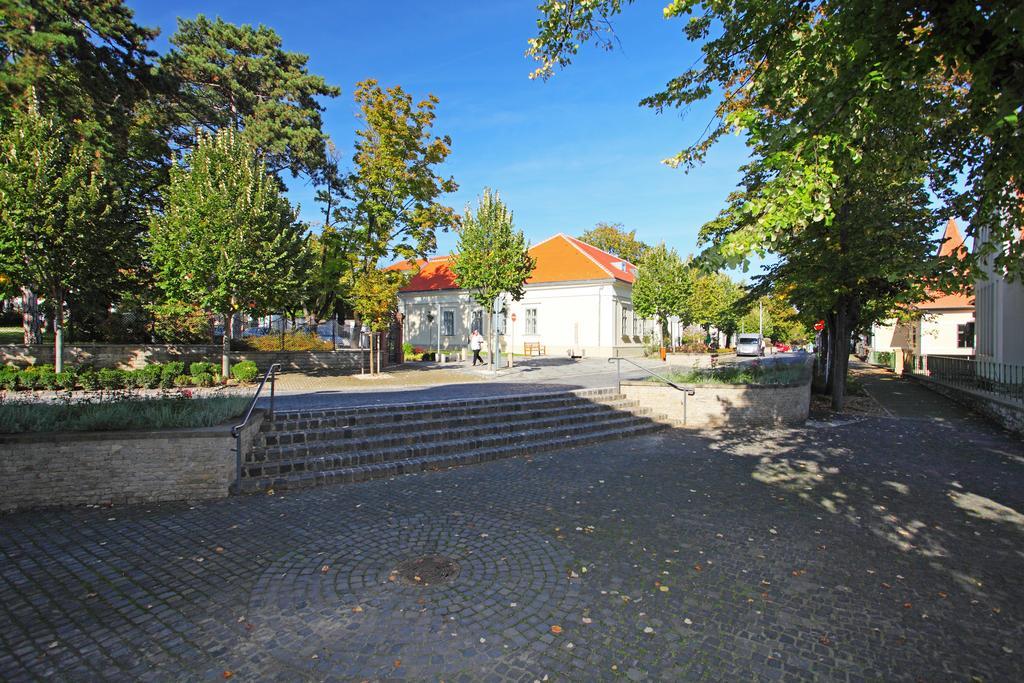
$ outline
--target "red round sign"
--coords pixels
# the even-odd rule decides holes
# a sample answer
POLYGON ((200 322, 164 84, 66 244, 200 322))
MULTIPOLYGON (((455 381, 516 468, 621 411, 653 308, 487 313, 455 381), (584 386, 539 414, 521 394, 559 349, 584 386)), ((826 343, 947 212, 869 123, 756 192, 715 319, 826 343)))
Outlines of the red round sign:
POLYGON ((824 320, 819 320, 818 322, 814 324, 814 329, 820 331, 824 329, 825 325, 825 324, 824 320))
POLYGON ((513 312, 510 316, 512 322, 515 322, 516 320, 516 314, 514 313, 513 312))

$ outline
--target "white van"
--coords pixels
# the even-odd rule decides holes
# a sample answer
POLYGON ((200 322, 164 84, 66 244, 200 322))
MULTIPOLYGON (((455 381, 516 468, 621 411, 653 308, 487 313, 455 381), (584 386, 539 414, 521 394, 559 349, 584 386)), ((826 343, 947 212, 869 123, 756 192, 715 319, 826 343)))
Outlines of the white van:
POLYGON ((762 339, 759 334, 740 334, 737 339, 736 350, 737 356, 764 356, 764 347, 762 339))

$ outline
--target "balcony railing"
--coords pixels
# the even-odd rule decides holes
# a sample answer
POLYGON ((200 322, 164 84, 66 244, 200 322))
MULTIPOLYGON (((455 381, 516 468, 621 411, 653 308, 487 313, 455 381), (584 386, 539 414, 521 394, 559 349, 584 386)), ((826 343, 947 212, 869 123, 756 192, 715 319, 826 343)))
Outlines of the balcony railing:
POLYGON ((973 357, 939 356, 923 356, 923 373, 938 381, 954 386, 991 393, 1024 403, 1024 366, 980 360, 973 357))

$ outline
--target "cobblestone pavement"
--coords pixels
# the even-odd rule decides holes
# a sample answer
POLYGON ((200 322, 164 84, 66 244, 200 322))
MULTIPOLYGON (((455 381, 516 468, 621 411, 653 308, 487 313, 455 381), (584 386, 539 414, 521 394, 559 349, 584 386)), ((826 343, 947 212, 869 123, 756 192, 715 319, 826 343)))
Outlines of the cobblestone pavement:
POLYGON ((438 472, 281 495, 244 497, 194 505, 170 504, 25 513, 0 517, 0 680, 224 680, 328 680, 401 679, 423 680, 669 680, 1024 681, 1024 545, 1024 446, 1000 431, 973 424, 864 417, 812 428, 750 433, 689 434, 675 430, 621 442, 438 472), (425 555, 451 558, 458 566, 450 583, 397 576, 400 562, 425 555))

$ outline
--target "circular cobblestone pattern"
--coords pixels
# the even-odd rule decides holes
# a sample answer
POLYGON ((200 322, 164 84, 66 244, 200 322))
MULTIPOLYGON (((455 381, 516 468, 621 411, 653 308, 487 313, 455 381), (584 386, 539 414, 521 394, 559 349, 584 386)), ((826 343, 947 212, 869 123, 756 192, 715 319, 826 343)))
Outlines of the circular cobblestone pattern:
POLYGON ((375 677, 399 665, 406 670, 429 666, 457 672, 505 654, 509 641, 535 641, 546 633, 554 616, 577 608, 576 586, 566 578, 571 558, 560 544, 522 526, 480 514, 451 513, 445 516, 412 515, 354 527, 344 533, 303 546, 274 561, 258 580, 249 600, 248 618, 261 626, 253 635, 257 643, 273 643, 281 664, 346 678, 375 677), (389 648, 380 648, 381 634, 388 634, 389 648))
POLYGON ((459 571, 459 565, 448 557, 437 555, 432 555, 413 558, 399 563, 392 575, 407 584, 425 587, 435 584, 446 583, 455 579, 459 571))

